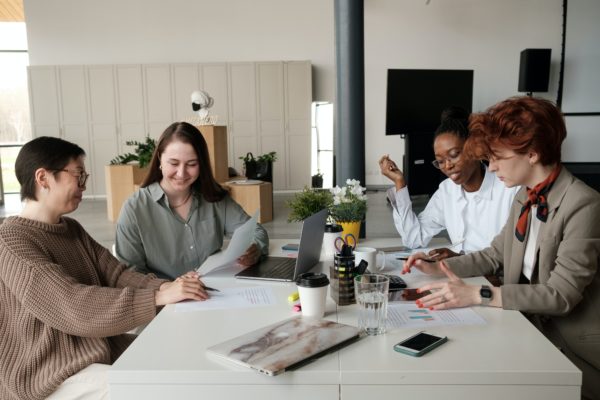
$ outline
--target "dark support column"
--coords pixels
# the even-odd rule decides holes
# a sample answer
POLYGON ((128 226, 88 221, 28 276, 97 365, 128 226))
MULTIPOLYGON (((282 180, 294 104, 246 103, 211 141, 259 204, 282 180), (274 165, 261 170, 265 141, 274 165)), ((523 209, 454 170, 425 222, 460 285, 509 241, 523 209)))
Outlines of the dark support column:
POLYGON ((350 178, 360 180, 362 186, 365 186, 365 108, 364 101, 365 97, 364 88, 364 0, 335 0, 336 69, 336 78, 335 127, 336 183, 340 186, 345 185, 345 181, 350 178))
MULTIPOLYGON (((362 186, 366 186, 365 179, 365 101, 364 78, 364 0, 335 0, 335 12, 336 82, 336 101, 334 106, 335 118, 335 176, 337 185, 344 186, 346 179, 355 179, 360 180, 362 186)), ((360 237, 365 237, 366 223, 362 222, 361 227, 360 237)))

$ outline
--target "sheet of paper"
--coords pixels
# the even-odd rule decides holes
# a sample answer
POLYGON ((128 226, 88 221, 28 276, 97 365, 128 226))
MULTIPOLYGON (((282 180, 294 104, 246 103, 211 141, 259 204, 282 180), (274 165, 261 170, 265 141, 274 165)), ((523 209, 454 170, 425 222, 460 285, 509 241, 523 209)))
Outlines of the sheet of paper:
POLYGON ((388 304, 388 311, 387 326, 390 328, 394 327, 411 328, 421 328, 435 326, 470 325, 481 325, 486 324, 486 320, 470 308, 461 308, 449 310, 442 310, 436 311, 419 308, 412 302, 392 302, 388 304))
POLYGON ((205 275, 214 270, 229 266, 237 260, 248 248, 252 243, 257 224, 258 210, 249 220, 235 230, 229 243, 226 249, 210 256, 205 261, 196 271, 202 275, 205 275))
POLYGON ((269 306, 277 303, 272 288, 268 287, 259 286, 255 287, 250 287, 228 288, 220 289, 220 292, 210 292, 210 299, 203 301, 188 301, 175 304, 175 312, 185 312, 205 310, 241 308, 248 308, 269 306))

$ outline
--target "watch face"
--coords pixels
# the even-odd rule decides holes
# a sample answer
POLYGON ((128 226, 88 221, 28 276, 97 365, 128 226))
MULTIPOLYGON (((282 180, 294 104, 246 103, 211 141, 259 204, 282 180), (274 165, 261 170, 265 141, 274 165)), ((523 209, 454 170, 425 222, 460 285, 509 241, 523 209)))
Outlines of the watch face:
POLYGON ((480 289, 480 293, 481 297, 489 299, 491 299, 492 295, 492 292, 490 288, 486 286, 485 286, 480 289))

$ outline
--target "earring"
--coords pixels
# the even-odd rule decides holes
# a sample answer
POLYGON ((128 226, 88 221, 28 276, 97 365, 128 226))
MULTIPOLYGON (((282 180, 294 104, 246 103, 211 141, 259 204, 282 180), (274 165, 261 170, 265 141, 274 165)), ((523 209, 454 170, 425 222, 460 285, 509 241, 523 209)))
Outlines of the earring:
POLYGON ((162 170, 162 165, 159 165, 159 170, 162 170))

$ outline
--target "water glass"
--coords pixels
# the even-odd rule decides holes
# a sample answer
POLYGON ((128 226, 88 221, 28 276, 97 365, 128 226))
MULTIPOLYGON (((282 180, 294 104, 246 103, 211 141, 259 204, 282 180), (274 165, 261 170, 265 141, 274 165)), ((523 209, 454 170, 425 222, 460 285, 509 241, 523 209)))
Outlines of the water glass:
POLYGON ((369 335, 379 335, 385 333, 387 316, 387 308, 389 288, 389 277, 377 274, 365 274, 355 277, 354 285, 356 302, 358 305, 358 327, 369 335))

